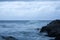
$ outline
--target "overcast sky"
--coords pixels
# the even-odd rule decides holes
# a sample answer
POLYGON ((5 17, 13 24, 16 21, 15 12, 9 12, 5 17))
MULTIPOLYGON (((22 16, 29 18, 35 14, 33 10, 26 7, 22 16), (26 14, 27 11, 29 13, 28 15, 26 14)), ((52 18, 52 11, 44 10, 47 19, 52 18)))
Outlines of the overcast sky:
POLYGON ((1 1, 60 1, 60 0, 0 0, 1 1))
POLYGON ((42 1, 44 2, 40 1, 34 1, 30 2, 29 0, 29 2, 17 1, 8 1, 10 2, 3 1, 5 2, 0 2, 0 20, 47 20, 60 19, 60 1, 42 1))

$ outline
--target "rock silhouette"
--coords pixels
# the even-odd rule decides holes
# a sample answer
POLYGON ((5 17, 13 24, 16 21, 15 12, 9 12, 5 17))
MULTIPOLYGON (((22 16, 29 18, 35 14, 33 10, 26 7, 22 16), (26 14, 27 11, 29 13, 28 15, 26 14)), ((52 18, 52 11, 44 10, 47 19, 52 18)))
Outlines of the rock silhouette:
POLYGON ((47 33, 49 37, 55 37, 60 34, 60 20, 53 20, 53 21, 46 25, 47 26, 42 27, 42 28, 40 32, 46 32, 47 33))

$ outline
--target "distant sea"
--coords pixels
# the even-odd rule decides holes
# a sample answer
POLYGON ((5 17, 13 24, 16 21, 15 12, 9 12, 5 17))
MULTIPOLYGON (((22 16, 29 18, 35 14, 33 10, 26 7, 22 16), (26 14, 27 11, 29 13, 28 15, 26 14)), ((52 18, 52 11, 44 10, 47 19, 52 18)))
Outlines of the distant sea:
MULTIPOLYGON (((38 31, 41 31, 36 29, 39 28, 41 28, 46 25, 50 22, 52 21, 50 20, 0 20, 0 35, 7 36, 12 36, 18 39, 19 40, 48 40, 52 38, 48 37, 47 37, 42 34, 38 31)), ((1 37, 0 40, 3 40, 1 37)))

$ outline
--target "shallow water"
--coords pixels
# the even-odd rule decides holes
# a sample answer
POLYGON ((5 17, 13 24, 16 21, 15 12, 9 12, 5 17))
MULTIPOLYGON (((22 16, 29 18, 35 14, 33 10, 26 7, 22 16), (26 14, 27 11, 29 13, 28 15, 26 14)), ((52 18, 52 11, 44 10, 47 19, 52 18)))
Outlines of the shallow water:
MULTIPOLYGON (((46 25, 51 21, 44 20, 46 21, 42 20, 44 21, 40 20, 35 21, 37 20, 34 21, 34 20, 27 21, 29 20, 25 21, 24 20, 22 21, 0 21, 0 35, 7 36, 12 36, 18 39, 19 40, 48 40, 52 38, 48 37, 44 36, 45 35, 38 32, 41 30, 37 30, 37 28, 41 28, 41 27, 46 25)), ((1 37, 0 40, 3 40, 1 37)))

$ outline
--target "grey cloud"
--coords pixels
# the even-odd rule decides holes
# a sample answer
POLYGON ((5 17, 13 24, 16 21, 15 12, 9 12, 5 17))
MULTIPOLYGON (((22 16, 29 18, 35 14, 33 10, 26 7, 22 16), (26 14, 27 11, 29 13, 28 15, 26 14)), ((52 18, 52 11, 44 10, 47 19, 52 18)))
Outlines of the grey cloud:
POLYGON ((5 19, 12 19, 13 20, 14 19, 15 20, 15 19, 18 19, 19 20, 19 19, 24 19, 25 20, 25 19, 30 19, 31 20, 33 19, 34 20, 35 19, 35 20, 39 20, 39 19, 60 19, 60 6, 59 6, 60 5, 60 2, 30 2, 30 3, 29 2, 1 2, 0 4, 2 5, 0 6, 0 21, 2 19, 2 20, 5 20, 5 19), (21 9, 17 9, 17 8, 21 8, 21 9), (19 6, 18 4, 20 4, 19 6), (28 7, 29 9, 27 9, 28 7), (35 4, 35 3, 37 3, 35 4), (40 6, 39 5, 40 5, 40 6), (22 10, 21 10, 22 9, 22 10))
POLYGON ((58 6, 57 5, 56 10, 60 10, 60 6, 58 6))

